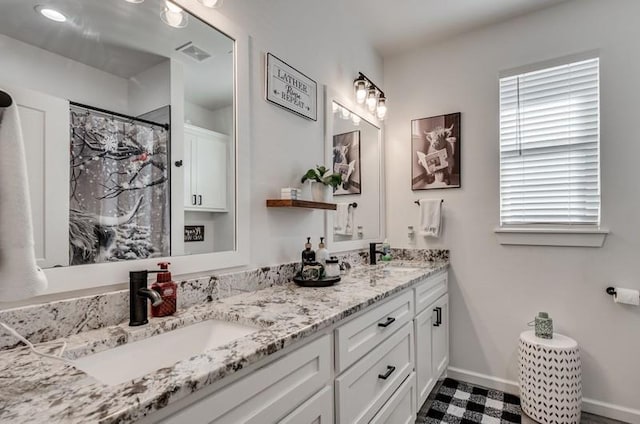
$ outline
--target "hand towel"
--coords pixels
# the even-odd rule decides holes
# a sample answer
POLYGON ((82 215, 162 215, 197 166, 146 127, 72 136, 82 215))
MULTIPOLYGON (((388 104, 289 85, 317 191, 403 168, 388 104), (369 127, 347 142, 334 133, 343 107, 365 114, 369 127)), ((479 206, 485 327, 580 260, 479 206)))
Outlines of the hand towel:
POLYGON ((419 225, 420 235, 427 236, 438 238, 440 236, 442 220, 442 199, 422 199, 418 201, 420 206, 419 219, 419 225))
POLYGON ((43 292, 47 286, 47 281, 44 272, 37 266, 35 257, 31 209, 27 176, 26 161, 21 128, 16 101, 7 108, 0 108, 0 301, 11 301, 23 299, 35 296, 43 292))
POLYGON ((334 234, 339 235, 349 236, 353 235, 353 209, 349 207, 351 203, 338 203, 337 205, 335 222, 334 229, 334 234))

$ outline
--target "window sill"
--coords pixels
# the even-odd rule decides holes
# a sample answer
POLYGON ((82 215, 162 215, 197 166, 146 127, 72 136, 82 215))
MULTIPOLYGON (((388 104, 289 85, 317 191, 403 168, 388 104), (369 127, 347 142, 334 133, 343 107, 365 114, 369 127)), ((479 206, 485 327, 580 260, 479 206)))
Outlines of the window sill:
POLYGON ((603 247, 606 237, 609 233, 609 229, 598 227, 589 227, 585 228, 573 227, 497 227, 494 230, 499 243, 503 245, 553 246, 572 247, 594 247, 598 248, 603 247))

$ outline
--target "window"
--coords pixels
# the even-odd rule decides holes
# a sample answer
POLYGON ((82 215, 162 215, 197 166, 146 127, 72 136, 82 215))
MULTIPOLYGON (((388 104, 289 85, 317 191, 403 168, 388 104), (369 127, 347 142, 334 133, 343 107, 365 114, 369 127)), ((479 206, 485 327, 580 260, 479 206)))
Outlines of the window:
POLYGON ((500 79, 500 225, 539 224, 589 224, 600 225, 599 124, 599 58, 587 60, 506 77, 500 79))

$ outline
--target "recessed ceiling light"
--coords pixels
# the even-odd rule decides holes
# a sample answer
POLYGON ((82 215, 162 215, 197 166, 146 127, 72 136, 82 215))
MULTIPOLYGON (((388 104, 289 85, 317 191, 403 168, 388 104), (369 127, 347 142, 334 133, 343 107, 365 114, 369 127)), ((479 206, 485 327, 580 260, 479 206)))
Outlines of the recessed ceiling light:
POLYGON ((35 10, 48 19, 53 21, 62 23, 67 21, 67 17, 64 14, 57 10, 43 5, 36 5, 35 10))

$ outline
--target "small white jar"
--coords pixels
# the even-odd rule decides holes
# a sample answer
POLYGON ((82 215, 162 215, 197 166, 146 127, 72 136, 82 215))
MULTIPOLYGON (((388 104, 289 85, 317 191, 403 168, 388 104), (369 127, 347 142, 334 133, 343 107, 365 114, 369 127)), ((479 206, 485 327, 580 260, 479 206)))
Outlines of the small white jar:
POLYGON ((330 278, 339 277, 340 275, 340 271, 338 258, 333 257, 326 260, 325 271, 325 278, 330 278))

